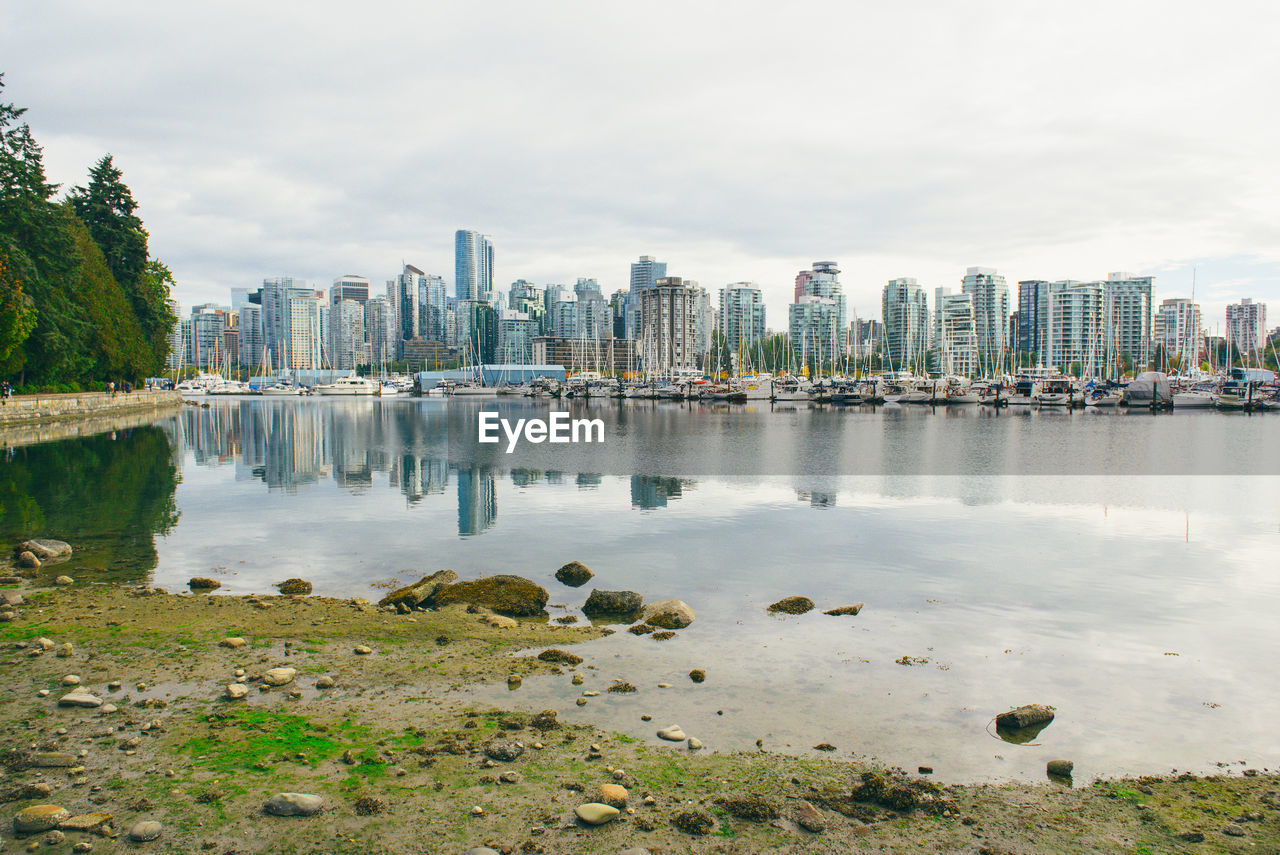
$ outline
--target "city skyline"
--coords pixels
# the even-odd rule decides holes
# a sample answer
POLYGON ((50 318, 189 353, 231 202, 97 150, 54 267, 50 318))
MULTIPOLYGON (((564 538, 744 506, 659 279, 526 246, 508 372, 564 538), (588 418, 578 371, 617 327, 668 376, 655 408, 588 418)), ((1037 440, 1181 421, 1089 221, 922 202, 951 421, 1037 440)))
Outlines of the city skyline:
POLYGON ((500 243, 494 282, 567 283, 594 276, 606 294, 625 286, 629 260, 650 253, 712 291, 739 280, 759 285, 774 328, 780 330, 795 273, 816 258, 840 259, 850 315, 871 316, 885 281, 912 276, 926 289, 955 286, 967 266, 995 267, 1008 279, 1094 280, 1117 268, 1157 278, 1157 298, 1190 297, 1193 267, 1206 327, 1224 324, 1225 305, 1245 297, 1280 303, 1280 241, 1271 225, 1280 213, 1273 160, 1280 122, 1264 105, 1279 62, 1266 37, 1280 12, 1249 3, 1247 17, 1187 4, 1155 17, 1143 3, 1113 3, 1067 16, 1009 3, 898 9, 802 5, 783 17, 755 5, 740 9, 729 38, 720 15, 661 2, 645 10, 644 27, 626 11, 583 6, 574 28, 521 4, 498 3, 488 24, 449 8, 383 12, 348 18, 317 2, 303 21, 286 5, 254 12, 252 28, 198 3, 158 14, 127 0, 109 9, 67 1, 0 10, 6 97, 27 107, 52 180, 69 187, 105 152, 111 152, 140 201, 154 250, 173 268, 183 305, 223 300, 224 290, 283 274, 318 283, 356 269, 378 284, 404 259, 451 280, 453 231, 474 226, 500 243), (410 55, 383 50, 365 64, 325 61, 337 46, 376 42, 387 31, 419 32, 434 61, 425 67, 410 55), (792 48, 811 40, 818 10, 826 31, 850 33, 848 47, 821 51, 815 62, 791 62, 792 48), (492 60, 479 75, 468 60, 481 44, 492 60), (913 63, 896 61, 909 45, 913 63))

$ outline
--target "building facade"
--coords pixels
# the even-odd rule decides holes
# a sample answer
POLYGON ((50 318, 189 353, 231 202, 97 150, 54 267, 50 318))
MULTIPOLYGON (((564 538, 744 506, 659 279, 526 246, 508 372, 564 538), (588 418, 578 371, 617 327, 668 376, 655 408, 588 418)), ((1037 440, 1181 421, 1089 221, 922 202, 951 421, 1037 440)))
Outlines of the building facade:
POLYGON ((1113 360, 1127 360, 1133 364, 1135 372, 1144 370, 1150 361, 1154 302, 1153 301, 1153 277, 1138 277, 1125 273, 1111 273, 1103 284, 1104 294, 1104 339, 1107 352, 1113 360))
POLYGON ((1016 332, 1014 348, 1022 354, 1038 354, 1041 349, 1040 331, 1041 333, 1040 309, 1047 297, 1048 281, 1042 280, 1027 280, 1018 282, 1018 302, 1016 332))
POLYGON ((765 337, 765 309, 761 289, 749 281, 729 284, 719 292, 719 319, 718 328, 732 354, 747 354, 765 337))
POLYGON ((369 300, 370 284, 368 278, 348 274, 333 280, 329 295, 331 305, 335 305, 342 300, 350 300, 363 304, 369 300))
POLYGON ((698 368, 698 354, 696 346, 698 289, 687 287, 682 277, 660 277, 653 287, 640 290, 640 356, 646 368, 652 371, 691 370, 698 368))
POLYGON ((369 349, 366 343, 364 310, 366 305, 355 298, 338 300, 332 307, 330 317, 330 330, 332 342, 330 350, 332 367, 341 370, 350 370, 369 363, 369 349))
POLYGON ((493 300, 493 267, 494 255, 493 244, 488 236, 472 230, 458 230, 455 234, 455 295, 456 299, 489 302, 493 300))
POLYGON ((933 348, 933 369, 942 373, 972 377, 978 373, 978 354, 973 295, 968 293, 952 293, 948 287, 935 288, 933 348))
POLYGON ((842 361, 844 350, 841 341, 847 338, 847 331, 841 330, 841 312, 836 302, 831 298, 811 294, 802 296, 789 306, 788 329, 796 366, 807 369, 812 374, 833 370, 842 361))
POLYGON ((652 256, 643 255, 630 266, 629 288, 625 311, 625 337, 634 339, 639 337, 640 321, 640 296, 643 291, 656 287, 657 280, 667 276, 667 263, 659 262, 652 256))
POLYGON ((1153 345, 1162 352, 1166 361, 1176 357, 1181 368, 1198 363, 1202 334, 1202 318, 1200 306, 1186 298, 1170 298, 1162 301, 1153 318, 1153 345))
POLYGON ((1234 357, 1241 355, 1250 355, 1261 349, 1266 340, 1266 304, 1254 302, 1251 298, 1244 298, 1240 303, 1228 304, 1226 308, 1226 341, 1234 357))
POLYGON ((927 295, 914 278, 904 277, 888 281, 882 296, 882 316, 884 327, 884 355, 887 369, 920 371, 924 369, 928 335, 927 331, 928 317, 927 295))
POLYGON ((1006 335, 1010 311, 1010 296, 1005 278, 993 268, 969 267, 963 279, 962 292, 972 297, 979 370, 985 373, 993 373, 1004 366, 1004 359, 1007 349, 1006 335))
POLYGON ((1103 327, 1104 321, 1105 290, 1102 282, 1081 282, 1065 280, 1049 283, 1040 313, 1042 345, 1041 366, 1070 372, 1076 369, 1087 375, 1101 374, 1107 366, 1103 327))

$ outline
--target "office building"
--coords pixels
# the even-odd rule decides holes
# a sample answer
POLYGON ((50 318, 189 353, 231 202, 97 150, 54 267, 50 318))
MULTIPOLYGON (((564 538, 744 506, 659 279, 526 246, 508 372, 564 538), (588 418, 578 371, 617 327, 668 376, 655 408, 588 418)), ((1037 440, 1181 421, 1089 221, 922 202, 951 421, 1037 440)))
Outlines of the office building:
POLYGON ((312 370, 324 368, 323 357, 323 330, 321 316, 321 301, 312 294, 290 298, 287 305, 288 319, 288 338, 285 344, 285 361, 282 367, 291 370, 312 370))
POLYGON ((1047 298, 1048 280, 1027 280, 1018 282, 1018 297, 1017 322, 1014 326, 1016 336, 1013 341, 1015 349, 1022 354, 1039 354, 1041 347, 1040 333, 1042 328, 1039 310, 1047 298))
POLYGON ((575 333, 578 338, 591 339, 602 339, 612 334, 612 320, 610 312, 597 280, 590 278, 578 278, 574 288, 576 307, 575 333))
POLYGON ((336 306, 340 300, 351 300, 363 304, 369 300, 370 283, 367 278, 354 275, 345 275, 333 280, 329 295, 331 305, 336 306))
POLYGON ((658 279, 666 277, 667 266, 666 262, 659 262, 652 256, 639 256, 638 261, 631 264, 630 269, 629 288, 626 307, 625 336, 633 339, 639 337, 640 317, 640 294, 645 290, 655 287, 658 279))
POLYGON ((447 288, 441 276, 424 274, 417 279, 419 320, 418 327, 419 336, 426 339, 443 341, 446 334, 446 316, 448 308, 447 288))
POLYGON ((533 342, 540 334, 539 323, 524 312, 511 309, 499 310, 497 362, 505 364, 534 364, 533 351, 533 342))
POLYGON ((508 308, 513 311, 525 313, 530 320, 537 324, 540 335, 546 333, 546 306, 544 300, 544 290, 537 285, 520 278, 511 284, 508 294, 508 308))
MULTIPOLYGON (((289 304, 293 299, 306 298, 314 299, 314 290, 307 287, 305 281, 287 277, 265 279, 260 293, 263 346, 273 368, 278 369, 291 367, 293 363, 288 351, 292 340, 290 325, 291 319, 289 304)), ((316 321, 318 326, 318 307, 316 321)))
POLYGON ((472 230, 458 230, 455 234, 455 295, 458 300, 465 300, 491 302, 493 298, 493 267, 494 255, 492 242, 488 236, 472 230))
POLYGON ((369 363, 369 349, 366 344, 365 331, 365 304, 354 298, 340 300, 331 307, 331 367, 341 370, 350 370, 369 363))

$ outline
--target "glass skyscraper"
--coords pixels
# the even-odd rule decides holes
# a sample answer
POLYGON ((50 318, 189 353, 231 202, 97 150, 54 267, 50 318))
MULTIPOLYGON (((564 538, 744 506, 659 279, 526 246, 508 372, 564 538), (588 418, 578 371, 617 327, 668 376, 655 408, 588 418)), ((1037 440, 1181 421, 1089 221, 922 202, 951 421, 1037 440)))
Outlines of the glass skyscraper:
POLYGON ((493 263, 494 255, 492 242, 488 236, 472 230, 458 230, 455 234, 455 294, 457 299, 490 302, 493 297, 493 263))

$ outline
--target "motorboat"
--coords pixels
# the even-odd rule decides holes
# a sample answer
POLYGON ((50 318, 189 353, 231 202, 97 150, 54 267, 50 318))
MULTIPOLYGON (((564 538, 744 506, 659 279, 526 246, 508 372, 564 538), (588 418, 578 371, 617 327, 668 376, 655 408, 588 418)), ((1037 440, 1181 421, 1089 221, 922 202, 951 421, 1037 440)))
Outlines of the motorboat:
POLYGON ((328 396, 372 396, 378 393, 380 385, 368 379, 355 376, 340 377, 328 384, 318 384, 313 388, 317 394, 328 396))

